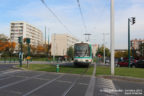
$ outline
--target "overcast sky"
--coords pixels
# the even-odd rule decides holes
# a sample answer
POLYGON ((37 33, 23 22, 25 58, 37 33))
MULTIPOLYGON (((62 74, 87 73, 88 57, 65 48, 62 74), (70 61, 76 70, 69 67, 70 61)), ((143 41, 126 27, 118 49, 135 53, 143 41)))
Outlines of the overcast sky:
MULTIPOLYGON (((4 34, 9 36, 10 31, 9 30, 10 22, 15 21, 24 21, 35 26, 41 30, 44 34, 44 26, 46 26, 50 29, 50 34, 57 33, 69 33, 46 8, 41 2, 40 0, 0 0, 0 33, 4 33, 4 34)), ((114 0, 115 2, 115 49, 126 49, 127 47, 127 30, 128 18, 131 17, 136 17, 136 24, 131 26, 131 39, 138 38, 144 39, 144 0, 114 0)), ((103 42, 103 37, 102 33, 110 33, 110 0, 80 0, 81 8, 83 13, 87 28, 88 33, 92 34, 90 39, 91 43, 102 44, 103 42)), ((85 40, 83 35, 85 31, 83 25, 80 14, 78 6, 76 0, 45 0, 46 3, 68 28, 73 34, 76 37, 81 40, 85 40)), ((110 34, 106 36, 106 46, 109 47, 110 40, 110 34)))

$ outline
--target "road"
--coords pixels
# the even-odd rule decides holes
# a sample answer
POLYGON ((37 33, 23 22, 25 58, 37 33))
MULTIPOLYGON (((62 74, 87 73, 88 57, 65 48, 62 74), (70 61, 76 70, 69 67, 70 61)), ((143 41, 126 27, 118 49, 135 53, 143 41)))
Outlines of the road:
POLYGON ((44 72, 36 71, 27 71, 15 69, 14 70, 11 66, 13 65, 2 65, 2 63, 0 68, 1 68, 5 68, 3 70, 1 69, 0 72, 0 96, 86 96, 87 90, 90 88, 94 88, 92 92, 93 96, 144 96, 144 83, 134 82, 125 81, 115 80, 106 79, 95 77, 93 78, 94 82, 92 85, 94 85, 94 87, 91 87, 90 82, 91 84, 91 78, 93 77, 83 75, 79 80, 80 75, 69 74, 59 73, 44 72), (140 95, 133 95, 131 94, 136 94, 136 93, 140 95), (77 82, 74 81, 78 80, 77 81, 77 82), (143 93, 142 94, 142 95, 139 94, 143 93))

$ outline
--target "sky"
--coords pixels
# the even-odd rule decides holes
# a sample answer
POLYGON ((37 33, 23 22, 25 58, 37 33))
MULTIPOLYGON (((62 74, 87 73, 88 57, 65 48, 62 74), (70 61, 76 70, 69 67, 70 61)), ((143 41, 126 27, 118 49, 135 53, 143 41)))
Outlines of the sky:
MULTIPOLYGON (((31 24, 39 29, 44 33, 44 27, 46 26, 49 31, 49 34, 53 34, 55 33, 59 34, 64 33, 70 34, 79 39, 80 40, 84 40, 84 36, 85 30, 82 22, 80 13, 78 5, 76 1, 78 0, 45 0, 45 1, 47 5, 57 16, 68 29, 68 30, 65 29, 63 25, 62 26, 49 10, 44 6, 40 0, 0 0, 0 34, 2 33, 8 36, 9 36, 10 32, 10 22, 15 21, 23 21, 28 23, 31 24)), ((131 26, 131 39, 144 39, 144 5, 144 0, 114 0, 115 8, 115 49, 126 49, 128 45, 127 43, 128 41, 128 30, 128 18, 132 17, 136 17, 136 24, 132 25, 131 26)), ((87 33, 93 34, 90 37, 90 42, 93 44, 103 44, 103 33, 108 33, 105 37, 106 43, 106 45, 109 49, 110 45, 110 0, 79 0, 80 2, 82 11, 87 28, 87 33)))

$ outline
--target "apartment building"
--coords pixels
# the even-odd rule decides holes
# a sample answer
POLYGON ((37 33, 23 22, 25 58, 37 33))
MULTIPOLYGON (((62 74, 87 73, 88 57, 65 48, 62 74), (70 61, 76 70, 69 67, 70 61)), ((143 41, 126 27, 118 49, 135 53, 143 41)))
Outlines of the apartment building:
POLYGON ((139 45, 143 43, 144 43, 144 40, 140 39, 139 40, 137 39, 133 39, 135 40, 131 40, 131 47, 135 49, 135 50, 139 49, 139 45))
POLYGON ((31 43, 29 44, 36 46, 40 44, 40 45, 43 44, 42 33, 39 29, 27 23, 23 22, 11 22, 10 25, 10 39, 12 42, 16 42, 18 46, 18 37, 23 36, 23 38, 30 38, 31 39, 31 43))
POLYGON ((52 46, 51 51, 51 55, 54 55, 55 53, 55 56, 62 56, 66 55, 67 51, 67 49, 71 46, 75 46, 73 45, 79 41, 79 40, 74 37, 70 36, 72 35, 64 34, 53 34, 51 38, 51 42, 52 46))

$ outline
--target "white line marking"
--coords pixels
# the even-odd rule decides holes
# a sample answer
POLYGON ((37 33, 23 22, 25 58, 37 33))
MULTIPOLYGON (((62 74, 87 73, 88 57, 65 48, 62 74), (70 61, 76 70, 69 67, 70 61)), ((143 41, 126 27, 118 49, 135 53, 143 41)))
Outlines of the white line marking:
POLYGON ((41 75, 32 76, 31 78, 27 78, 22 80, 11 83, 0 87, 0 89, 2 89, 16 84, 29 80, 33 78, 39 77, 40 76, 45 74, 39 74, 41 75))
POLYGON ((71 83, 73 82, 67 81, 58 80, 55 82, 67 83, 71 83))
POLYGON ((2 71, 2 74, 1 72, 0 76, 5 74, 14 73, 22 70, 8 70, 6 71, 2 71))
POLYGON ((2 80, 12 78, 12 76, 8 77, 2 78, 0 80, 2 80))
POLYGON ((62 77, 63 76, 65 75, 61 75, 57 77, 58 78, 52 79, 52 80, 45 83, 34 89, 23 95, 21 96, 27 96, 40 89, 45 86, 49 84, 62 77))
POLYGON ((93 96, 94 95, 94 91, 95 81, 96 67, 96 64, 94 64, 94 68, 93 73, 90 80, 87 90, 85 94, 85 96, 93 96))
POLYGON ((88 86, 88 84, 84 83, 79 83, 77 84, 84 85, 88 86))
POLYGON ((114 91, 106 91, 109 90, 116 90, 116 89, 112 80, 104 79, 102 80, 102 84, 96 86, 98 86, 103 87, 100 89, 103 89, 103 92, 113 95, 118 96, 118 94, 114 91))

